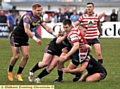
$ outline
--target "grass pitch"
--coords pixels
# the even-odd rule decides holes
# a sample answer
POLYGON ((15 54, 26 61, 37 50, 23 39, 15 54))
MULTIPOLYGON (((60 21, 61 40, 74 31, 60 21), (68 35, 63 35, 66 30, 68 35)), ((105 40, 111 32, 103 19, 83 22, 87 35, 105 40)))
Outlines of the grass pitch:
MULTIPOLYGON (((62 83, 53 83, 53 82, 57 77, 57 72, 56 68, 47 76, 41 79, 41 83, 40 84, 32 83, 28 82, 27 76, 28 76, 29 69, 33 67, 36 63, 42 60, 43 53, 45 46, 49 43, 51 39, 42 39, 43 43, 43 45, 42 46, 38 46, 35 41, 30 39, 30 57, 26 66, 24 70, 22 75, 24 80, 24 82, 19 82, 15 79, 14 78, 14 82, 9 82, 7 78, 7 71, 9 64, 10 59, 12 55, 11 48, 9 43, 9 39, 1 38, 0 41, 0 85, 54 85, 55 87, 55 89, 116 89, 120 88, 120 68, 119 70, 120 64, 120 39, 114 38, 116 39, 110 38, 106 39, 102 38, 100 39, 101 45, 102 53, 104 60, 104 64, 103 64, 105 68, 106 68, 108 73, 107 77, 103 80, 99 82, 89 83, 84 83, 86 82, 80 83, 82 82, 77 82, 73 83, 72 80, 74 76, 70 74, 64 74, 64 82, 62 83)), ((15 65, 13 73, 16 74, 18 68, 19 62, 21 60, 18 60, 16 65, 15 65)), ((35 72, 35 76, 43 70, 44 69, 42 69, 35 72)), ((96 59, 96 56, 93 48, 92 53, 92 54, 96 59)), ((65 63, 65 66, 67 66, 69 62, 69 61, 65 63)), ((1 87, 0 89, 2 89, 1 87)))

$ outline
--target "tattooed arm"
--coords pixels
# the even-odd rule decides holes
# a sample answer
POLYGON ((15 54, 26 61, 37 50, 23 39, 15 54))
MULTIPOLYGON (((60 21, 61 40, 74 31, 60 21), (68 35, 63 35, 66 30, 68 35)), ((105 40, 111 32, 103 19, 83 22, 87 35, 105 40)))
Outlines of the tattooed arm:
POLYGON ((37 45, 42 45, 42 41, 35 36, 34 35, 31 31, 30 28, 30 24, 26 23, 24 23, 24 25, 25 33, 30 37, 34 39, 32 40, 34 40, 39 44, 37 45))
POLYGON ((35 35, 31 32, 30 28, 30 24, 26 23, 24 23, 24 29, 26 34, 31 38, 35 35))

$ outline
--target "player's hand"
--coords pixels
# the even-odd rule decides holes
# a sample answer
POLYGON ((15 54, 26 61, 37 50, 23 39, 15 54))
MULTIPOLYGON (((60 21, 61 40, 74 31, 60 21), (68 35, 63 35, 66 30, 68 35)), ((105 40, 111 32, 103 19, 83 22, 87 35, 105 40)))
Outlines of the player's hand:
POLYGON ((60 28, 58 36, 64 36, 64 32, 66 31, 64 31, 60 28))
POLYGON ((60 59, 66 60, 69 58, 65 55, 60 57, 62 58, 60 59))
POLYGON ((67 53, 68 52, 67 47, 66 47, 62 49, 62 53, 67 53))
POLYGON ((98 38, 100 38, 102 35, 102 33, 100 33, 98 38))
POLYGON ((42 45, 42 41, 39 39, 38 39, 35 41, 39 44, 37 45, 42 45))

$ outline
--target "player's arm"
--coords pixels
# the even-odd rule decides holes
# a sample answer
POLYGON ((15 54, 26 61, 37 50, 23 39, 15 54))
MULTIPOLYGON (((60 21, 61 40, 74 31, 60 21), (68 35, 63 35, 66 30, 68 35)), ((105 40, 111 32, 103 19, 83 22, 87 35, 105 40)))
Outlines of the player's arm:
POLYGON ((56 41, 57 44, 59 44, 67 37, 65 36, 59 36, 56 41))
POLYGON ((56 42, 58 44, 60 44, 67 36, 65 32, 61 30, 61 27, 59 30, 58 36, 56 42))
POLYGON ((102 12, 99 16, 100 20, 104 15, 105 17, 105 12, 102 12))
POLYGON ((99 36, 99 38, 102 34, 101 22, 99 21, 97 24, 99 32, 100 33, 99 36))
POLYGON ((79 42, 75 42, 74 44, 73 42, 73 45, 71 49, 66 55, 67 59, 68 58, 79 49, 79 42))
POLYGON ((31 32, 30 28, 30 24, 26 23, 24 23, 24 24, 25 33, 31 38, 35 35, 31 32))
POLYGON ((88 64, 88 62, 85 62, 81 64, 81 66, 74 69, 66 68, 63 69, 64 72, 69 73, 77 73, 81 72, 85 70, 88 64))
POLYGON ((80 23, 81 22, 77 21, 73 23, 72 26, 75 27, 79 25, 80 23))
POLYGON ((53 31, 51 27, 50 27, 44 22, 40 24, 42 25, 41 26, 48 32, 54 36, 57 36, 54 31, 53 31))
POLYGON ((42 43, 42 41, 35 36, 31 31, 30 28, 30 24, 26 23, 24 23, 24 25, 25 33, 31 38, 33 38, 40 46, 42 43))

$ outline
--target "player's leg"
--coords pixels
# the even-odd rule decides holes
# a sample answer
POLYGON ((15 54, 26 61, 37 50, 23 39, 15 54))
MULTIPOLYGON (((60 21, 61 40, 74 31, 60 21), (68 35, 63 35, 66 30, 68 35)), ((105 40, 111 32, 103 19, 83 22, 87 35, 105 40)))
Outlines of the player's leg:
MULTIPOLYGON (((79 55, 79 50, 77 50, 72 56, 72 62, 75 67, 73 69, 77 67, 79 64, 79 58, 78 53, 79 55)), ((73 78, 73 82, 77 82, 80 78, 82 74, 82 72, 79 72, 75 74, 74 73, 75 77, 73 78)))
POLYGON ((102 79, 101 74, 102 73, 95 73, 93 74, 88 76, 85 80, 85 82, 96 82, 102 79))
POLYGON ((98 62, 102 64, 103 63, 103 59, 101 51, 101 48, 99 43, 95 44, 93 46, 95 50, 98 60, 98 62))
POLYGON ((45 77, 46 75, 50 74, 50 73, 56 66, 58 61, 57 61, 59 57, 57 56, 53 56, 53 58, 47 67, 48 68, 46 68, 35 78, 34 82, 39 83, 41 78, 45 77))
POLYGON ((58 70, 62 70, 63 66, 64 68, 64 63, 70 59, 62 59, 61 57, 65 55, 66 55, 67 51, 68 52, 66 48, 64 48, 63 47, 62 52, 58 60, 58 65, 57 63, 58 70))
POLYGON ((12 51, 13 55, 10 60, 10 64, 8 70, 8 77, 9 81, 13 81, 13 73, 12 75, 13 68, 20 55, 19 51, 19 47, 11 46, 12 51))
POLYGON ((17 80, 20 81, 22 82, 23 81, 22 76, 23 75, 21 75, 23 70, 27 63, 29 56, 29 46, 27 45, 25 46, 21 46, 20 49, 22 53, 22 57, 19 65, 19 68, 16 75, 15 74, 15 78, 19 79, 17 80))
POLYGON ((37 63, 34 67, 30 69, 28 77, 28 79, 31 83, 33 80, 33 78, 34 72, 40 69, 49 65, 53 57, 53 55, 46 53, 45 52, 42 60, 42 61, 37 63))
POLYGON ((82 77, 78 80, 81 82, 85 82, 86 78, 89 76, 87 71, 86 73, 82 75, 82 77))
POLYGON ((65 47, 62 51, 62 53, 58 59, 57 67, 58 77, 58 78, 53 81, 56 82, 62 82, 63 80, 63 73, 62 68, 64 68, 64 63, 70 59, 63 60, 65 59, 61 59, 62 56, 66 55, 67 51, 65 47))

